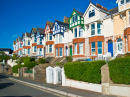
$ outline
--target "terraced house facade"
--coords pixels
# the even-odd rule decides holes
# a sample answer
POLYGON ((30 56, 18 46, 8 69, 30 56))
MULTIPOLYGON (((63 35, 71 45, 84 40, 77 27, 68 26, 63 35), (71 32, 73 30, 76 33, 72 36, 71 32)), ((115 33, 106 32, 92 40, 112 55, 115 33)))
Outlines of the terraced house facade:
POLYGON ((91 2, 90 3, 85 12, 85 13, 80 12, 75 9, 74 8, 69 18, 68 17, 64 17, 63 23, 62 21, 55 20, 53 23, 48 21, 46 23, 45 29, 39 28, 32 28, 31 33, 23 33, 23 35, 21 39, 20 37, 13 42, 14 52, 15 53, 16 53, 20 56, 27 55, 25 56, 37 57, 35 58, 44 57, 42 58, 52 57, 57 58, 67 56, 72 56, 74 61, 76 60, 83 59, 93 58, 95 59, 101 57, 109 57, 114 58, 119 54, 123 54, 127 52, 130 52, 130 0, 117 0, 118 7, 109 10, 101 5, 100 4, 96 4, 96 5, 91 2))

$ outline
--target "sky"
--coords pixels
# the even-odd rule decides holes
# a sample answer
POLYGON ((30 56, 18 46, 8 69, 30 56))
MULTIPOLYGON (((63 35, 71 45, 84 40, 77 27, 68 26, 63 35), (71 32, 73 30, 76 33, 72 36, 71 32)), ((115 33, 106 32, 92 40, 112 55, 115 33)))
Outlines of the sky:
MULTIPOLYGON (((60 21, 63 21, 64 16, 70 17, 71 14, 74 8, 79 11, 83 13, 84 13, 89 5, 90 4, 90 0, 0 0, 0 48, 9 48, 13 49, 13 41, 14 41, 19 37, 17 36, 22 37, 22 33, 29 32, 31 32, 31 29, 34 28, 40 27, 41 28, 45 28, 45 27, 47 20, 51 22, 54 22, 55 20, 56 19, 60 21)), ((118 6, 116 3, 116 0, 91 0, 92 3, 94 4, 98 3, 103 6, 107 8, 109 10, 118 6)))

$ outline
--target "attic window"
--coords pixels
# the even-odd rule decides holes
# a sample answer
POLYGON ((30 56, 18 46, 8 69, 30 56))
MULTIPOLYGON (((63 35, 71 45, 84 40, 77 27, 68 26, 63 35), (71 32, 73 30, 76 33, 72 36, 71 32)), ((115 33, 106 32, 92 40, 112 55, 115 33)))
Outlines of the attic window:
POLYGON ((94 9, 90 11, 89 12, 89 18, 95 16, 95 10, 94 9))
MULTIPOLYGON (((124 4, 124 0, 121 0, 121 4, 124 4)), ((127 0, 127 1, 128 1, 129 0, 127 0)))

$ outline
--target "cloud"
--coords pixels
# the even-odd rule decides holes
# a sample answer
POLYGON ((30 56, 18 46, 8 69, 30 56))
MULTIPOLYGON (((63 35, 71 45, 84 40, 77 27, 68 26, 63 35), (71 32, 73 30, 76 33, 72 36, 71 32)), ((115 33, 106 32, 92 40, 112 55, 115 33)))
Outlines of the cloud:
POLYGON ((17 38, 17 34, 16 34, 12 36, 11 39, 15 38, 16 36, 17 38))

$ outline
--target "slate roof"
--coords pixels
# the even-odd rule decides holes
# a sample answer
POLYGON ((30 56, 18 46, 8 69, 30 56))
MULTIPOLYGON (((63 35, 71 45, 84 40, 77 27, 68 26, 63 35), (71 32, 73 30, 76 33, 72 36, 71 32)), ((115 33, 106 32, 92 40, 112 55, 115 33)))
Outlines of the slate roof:
POLYGON ((113 14, 118 13, 118 7, 108 10, 110 14, 113 14))
POLYGON ((32 28, 32 29, 36 35, 37 28, 32 28))
POLYGON ((80 16, 83 16, 84 13, 78 11, 74 9, 80 16))
POLYGON ((26 32, 27 37, 31 37, 31 33, 26 32))
POLYGON ((69 27, 69 24, 56 20, 56 21, 60 26, 64 26, 69 27))
POLYGON ((38 32, 42 35, 45 34, 44 31, 44 29, 42 28, 37 27, 38 32))
POLYGON ((47 21, 50 28, 52 28, 53 24, 52 22, 47 21))

